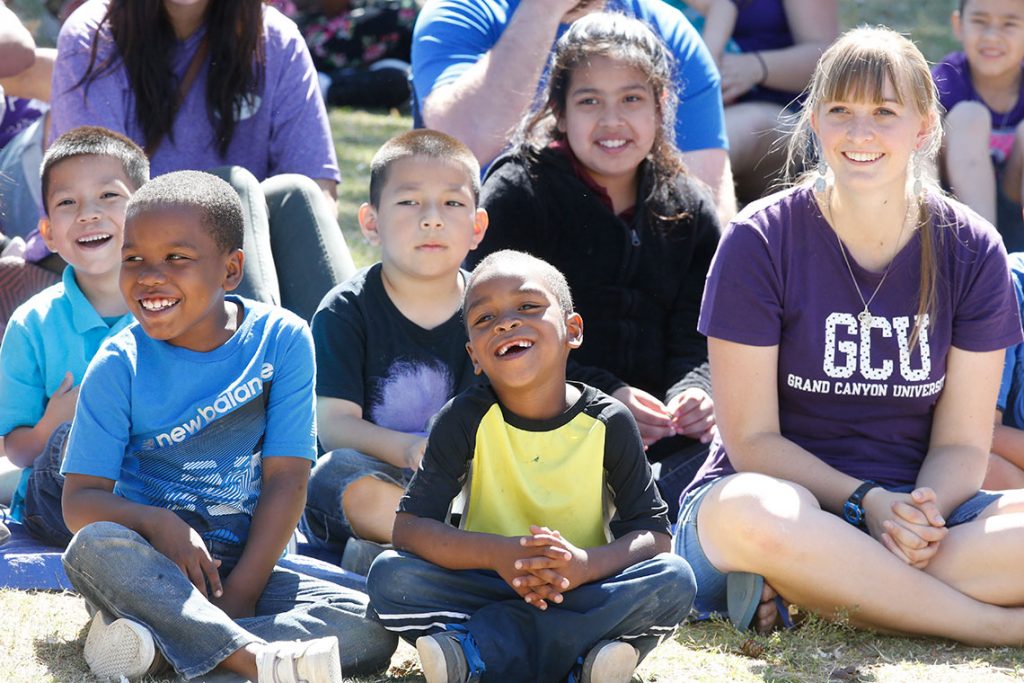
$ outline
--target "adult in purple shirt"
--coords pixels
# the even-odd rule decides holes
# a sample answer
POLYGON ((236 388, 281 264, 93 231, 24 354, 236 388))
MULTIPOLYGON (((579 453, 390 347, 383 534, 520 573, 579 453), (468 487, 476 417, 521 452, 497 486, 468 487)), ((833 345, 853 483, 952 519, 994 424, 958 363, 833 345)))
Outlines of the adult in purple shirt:
POLYGON ((992 436, 992 417, 1005 347, 1023 339, 1003 245, 992 227, 961 205, 917 180, 916 169, 935 160, 942 127, 927 63, 913 43, 887 28, 861 28, 846 33, 821 57, 791 151, 819 148, 820 178, 753 204, 731 224, 711 267, 699 327, 707 335, 720 440, 683 500, 675 546, 693 566, 698 586, 695 608, 711 612, 727 607, 737 624, 769 628, 776 618, 775 595, 831 618, 847 617, 856 626, 991 645, 1024 645, 1024 609, 1024 584, 1019 580, 1024 554, 1024 491, 980 492, 992 436))
POLYGON ((126 135, 148 150, 154 176, 180 169, 216 169, 240 191, 247 214, 245 294, 284 305, 309 319, 326 291, 352 274, 354 267, 336 220, 335 196, 339 173, 325 109, 308 49, 294 22, 257 0, 214 2, 210 0, 89 0, 72 14, 61 29, 54 73, 52 138, 80 124, 101 125, 126 135))

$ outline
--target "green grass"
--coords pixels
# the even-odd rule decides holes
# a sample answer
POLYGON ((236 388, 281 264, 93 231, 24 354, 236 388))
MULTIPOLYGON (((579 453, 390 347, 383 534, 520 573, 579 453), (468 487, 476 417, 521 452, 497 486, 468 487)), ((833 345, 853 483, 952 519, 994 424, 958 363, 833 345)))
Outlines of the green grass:
POLYGON ((339 223, 357 266, 362 267, 379 260, 379 250, 365 242, 358 225, 357 212, 360 205, 368 200, 368 183, 370 163, 375 152, 387 139, 412 127, 411 117, 346 109, 334 109, 329 114, 342 177, 339 189, 339 223))
MULTIPOLYGON (((901 638, 854 630, 812 619, 799 630, 750 639, 718 621, 682 627, 675 637, 662 644, 640 668, 647 681, 662 683, 689 681, 695 683, 745 682, 814 683, 829 681, 896 683, 924 681, 967 683, 1021 680, 1024 676, 1024 649, 975 649, 940 640, 901 638)), ((43 593, 0 590, 0 683, 92 681, 80 654, 87 615, 81 598, 69 593, 43 593)), ((385 139, 412 126, 409 117, 337 109, 330 115, 343 176, 339 192, 339 220, 357 265, 366 265, 378 259, 378 252, 363 241, 355 216, 360 204, 367 199, 368 166, 374 152, 385 139)), ((843 26, 848 27, 862 23, 885 24, 911 34, 932 62, 955 47, 947 21, 954 0, 840 0, 843 26)), ((364 681, 421 681, 414 651, 403 644, 393 658, 391 674, 364 681)))

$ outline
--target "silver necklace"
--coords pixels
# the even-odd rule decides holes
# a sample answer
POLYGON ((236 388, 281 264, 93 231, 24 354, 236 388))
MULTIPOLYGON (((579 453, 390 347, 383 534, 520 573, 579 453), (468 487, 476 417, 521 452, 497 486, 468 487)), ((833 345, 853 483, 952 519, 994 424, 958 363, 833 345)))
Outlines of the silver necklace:
POLYGON ((912 203, 908 203, 908 208, 898 236, 892 258, 887 265, 878 284, 868 299, 865 299, 856 278, 847 254, 847 250, 840 237, 832 214, 831 205, 832 188, 830 186, 825 195, 825 206, 828 217, 828 221, 836 237, 839 248, 845 263, 855 290, 863 306, 862 311, 856 315, 861 327, 870 327, 873 321, 873 316, 868 308, 880 290, 886 279, 898 252, 903 233, 909 219, 912 203))

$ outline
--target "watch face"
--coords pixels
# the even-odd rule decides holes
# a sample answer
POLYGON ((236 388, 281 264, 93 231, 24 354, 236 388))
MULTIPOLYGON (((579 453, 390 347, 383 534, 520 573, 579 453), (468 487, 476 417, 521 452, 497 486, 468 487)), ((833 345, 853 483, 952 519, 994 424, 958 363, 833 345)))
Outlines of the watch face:
POLYGON ((859 525, 863 518, 863 511, 861 507, 854 503, 848 501, 844 504, 843 511, 843 515, 847 522, 855 525, 859 525))

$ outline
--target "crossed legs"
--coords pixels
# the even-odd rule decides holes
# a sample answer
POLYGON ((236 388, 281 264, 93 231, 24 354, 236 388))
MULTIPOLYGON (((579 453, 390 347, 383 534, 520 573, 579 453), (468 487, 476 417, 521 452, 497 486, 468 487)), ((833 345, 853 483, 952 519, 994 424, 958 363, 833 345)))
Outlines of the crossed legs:
POLYGON ((856 625, 877 630, 944 637, 979 645, 1024 645, 1024 609, 1014 606, 1024 603, 1024 491, 1009 492, 974 521, 953 528, 930 564, 923 571, 911 567, 886 550, 879 542, 821 508, 809 491, 799 485, 756 474, 744 473, 722 480, 706 494, 698 512, 697 526, 701 546, 709 561, 721 572, 746 571, 764 574, 767 582, 785 598, 829 618, 845 616, 856 625))

